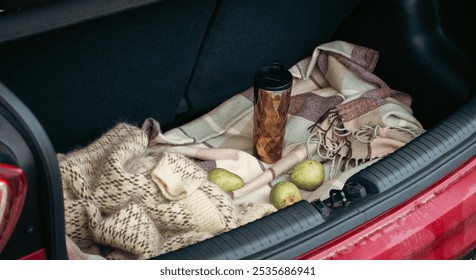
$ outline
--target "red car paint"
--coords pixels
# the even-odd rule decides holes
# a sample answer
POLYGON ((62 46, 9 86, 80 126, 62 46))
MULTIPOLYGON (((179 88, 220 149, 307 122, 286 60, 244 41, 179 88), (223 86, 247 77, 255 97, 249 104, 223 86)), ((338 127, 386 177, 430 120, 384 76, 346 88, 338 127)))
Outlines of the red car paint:
POLYGON ((21 258, 20 260, 46 260, 47 258, 46 249, 42 248, 37 251, 34 252, 21 258))
POLYGON ((471 159, 423 192, 401 205, 321 247, 315 249, 297 258, 299 259, 405 259, 455 259, 459 258, 476 246, 476 155, 471 159))
POLYGON ((0 187, 2 187, 0 190, 0 252, 1 252, 14 230, 23 208, 27 190, 27 181, 26 176, 21 169, 8 164, 0 163, 0 187))

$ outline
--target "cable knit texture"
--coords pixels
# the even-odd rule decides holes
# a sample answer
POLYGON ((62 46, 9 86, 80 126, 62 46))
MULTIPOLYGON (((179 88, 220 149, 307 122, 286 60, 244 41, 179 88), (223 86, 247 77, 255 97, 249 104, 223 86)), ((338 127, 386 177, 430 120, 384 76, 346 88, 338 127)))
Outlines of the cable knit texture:
POLYGON ((254 220, 275 211, 274 207, 269 204, 257 204, 235 205, 229 195, 206 179, 206 172, 193 161, 183 155, 166 150, 159 154, 149 152, 147 145, 149 140, 144 132, 139 128, 123 123, 116 126, 90 145, 84 148, 65 155, 58 155, 63 183, 65 203, 66 234, 78 248, 86 252, 99 250, 103 257, 111 259, 147 259, 200 241, 254 220))

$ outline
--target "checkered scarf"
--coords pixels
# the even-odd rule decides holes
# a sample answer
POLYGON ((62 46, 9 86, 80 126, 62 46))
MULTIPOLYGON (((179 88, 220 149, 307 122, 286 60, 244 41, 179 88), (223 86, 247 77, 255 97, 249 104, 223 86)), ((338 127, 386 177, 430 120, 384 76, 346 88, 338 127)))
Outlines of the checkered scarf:
POLYGON ((207 170, 216 167, 225 168, 241 176, 246 182, 245 187, 234 192, 235 200, 242 202, 267 202, 270 188, 276 182, 287 179, 293 166, 307 158, 313 158, 323 163, 326 171, 325 183, 313 192, 302 191, 305 198, 309 200, 328 198, 330 189, 342 189, 346 179, 360 170, 409 142, 424 131, 420 123, 413 117, 411 107, 411 97, 406 94, 392 89, 372 72, 378 61, 378 54, 375 50, 341 41, 335 41, 317 47, 311 55, 289 69, 294 78, 285 137, 285 146, 282 159, 271 165, 259 161, 253 154, 253 87, 232 97, 210 112, 189 123, 162 134, 159 124, 152 119, 146 120, 142 127, 152 140, 150 145, 158 149, 171 148, 176 152, 198 160, 200 165, 207 170))

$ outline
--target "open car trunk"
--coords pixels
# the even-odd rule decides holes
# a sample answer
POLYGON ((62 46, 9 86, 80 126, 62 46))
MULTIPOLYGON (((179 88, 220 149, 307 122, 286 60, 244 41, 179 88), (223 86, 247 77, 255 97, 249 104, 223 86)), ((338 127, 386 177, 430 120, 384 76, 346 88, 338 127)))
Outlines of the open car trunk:
POLYGON ((149 117, 156 119, 165 132, 202 116, 233 96, 250 88, 255 70, 278 59, 290 67, 310 55, 316 46, 338 40, 370 48, 380 53, 374 73, 393 89, 410 94, 413 113, 427 131, 408 144, 349 178, 342 191, 324 200, 302 201, 250 223, 195 244, 153 258, 158 259, 284 259, 297 258, 357 228, 414 197, 476 155, 475 47, 473 37, 475 23, 469 1, 409 1, 397 0, 386 2, 373 0, 315 1, 250 1, 207 0, 203 1, 168 0, 164 1, 106 1, 57 1, 38 1, 18 10, 7 0, 0 15, 0 121, 0 161, 21 167, 27 173, 29 188, 21 218, 9 242, 0 254, 1 258, 18 258, 44 247, 49 258, 66 258, 62 185, 55 155, 86 146, 118 122, 140 124, 149 117))

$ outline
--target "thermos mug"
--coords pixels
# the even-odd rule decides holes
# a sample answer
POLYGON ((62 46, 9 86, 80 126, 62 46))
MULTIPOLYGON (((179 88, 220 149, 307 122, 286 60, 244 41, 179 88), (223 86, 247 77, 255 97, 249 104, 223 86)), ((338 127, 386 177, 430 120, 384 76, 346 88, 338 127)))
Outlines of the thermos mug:
POLYGON ((253 132, 254 152, 258 159, 266 163, 271 164, 276 162, 282 157, 282 153, 286 128, 287 117, 290 101, 293 79, 292 74, 285 68, 283 63, 278 62, 274 62, 272 66, 263 67, 256 72, 254 83, 254 110, 253 115, 254 123, 253 132))

